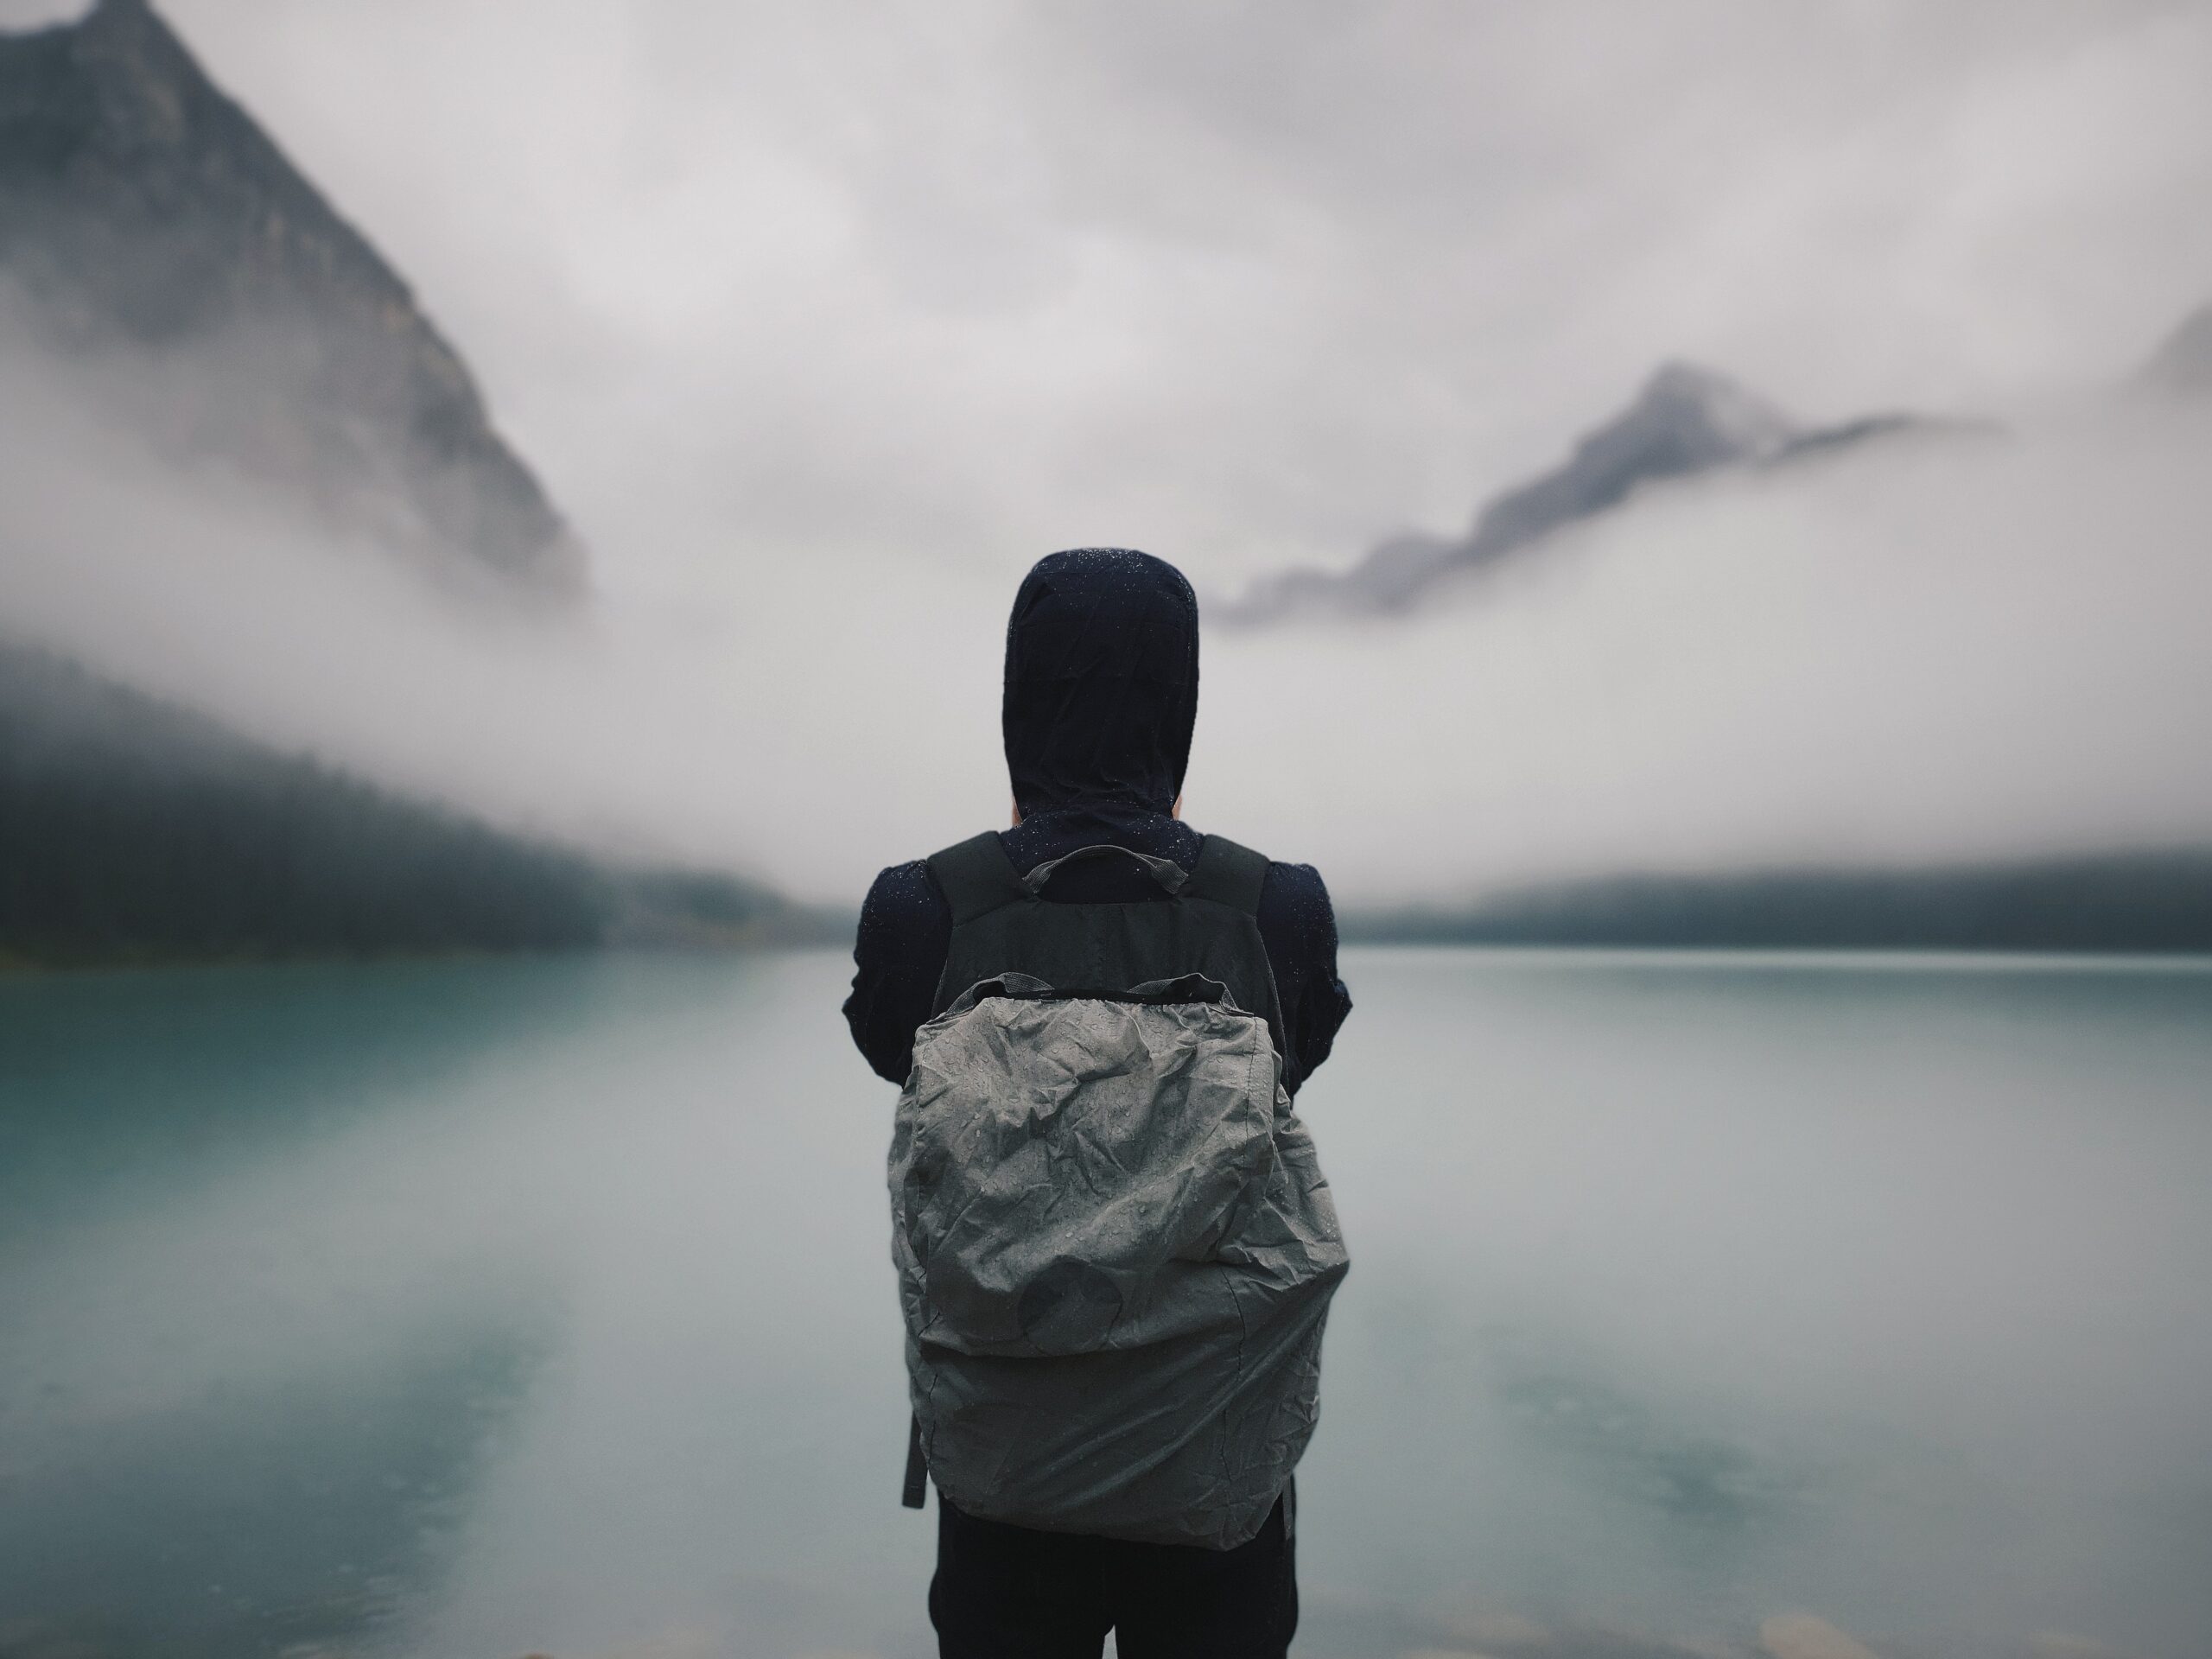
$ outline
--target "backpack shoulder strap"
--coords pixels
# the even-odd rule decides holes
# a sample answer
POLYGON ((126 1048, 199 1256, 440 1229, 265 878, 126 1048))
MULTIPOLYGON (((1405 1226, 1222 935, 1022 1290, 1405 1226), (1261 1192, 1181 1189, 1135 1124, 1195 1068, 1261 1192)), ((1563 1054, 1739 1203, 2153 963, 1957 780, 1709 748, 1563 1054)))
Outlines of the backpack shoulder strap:
POLYGON ((1006 854, 995 832, 986 831, 931 855, 925 862, 952 909, 954 925, 958 926, 1011 903, 1027 899, 1031 896, 1006 854))
POLYGON ((1218 835, 1205 836, 1191 876, 1180 890, 1179 897, 1211 900, 1256 917, 1269 861, 1263 855, 1218 835))

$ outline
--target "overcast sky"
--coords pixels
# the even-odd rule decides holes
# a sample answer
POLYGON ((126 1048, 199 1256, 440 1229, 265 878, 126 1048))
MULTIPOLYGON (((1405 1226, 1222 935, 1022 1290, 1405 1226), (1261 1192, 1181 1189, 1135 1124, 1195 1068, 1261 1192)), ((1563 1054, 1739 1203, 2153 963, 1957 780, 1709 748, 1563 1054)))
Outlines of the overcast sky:
MULTIPOLYGON (((16 618, 268 734, 531 822, 765 871, 811 895, 851 898, 875 866, 954 838, 1004 810, 995 730, 998 634, 1018 571, 1051 548, 1102 541, 1147 547, 1214 589, 1281 563, 1344 564, 1398 529, 1459 530, 1483 497, 1551 461, 1670 356, 1722 368, 1809 419, 1900 407, 2005 415, 2016 448, 1656 501, 1407 628, 1210 643, 1192 798, 1208 824, 1325 868, 1353 896, 1391 897, 1575 870, 1833 856, 1916 857, 2212 836, 2212 789, 2194 754, 2212 696, 2195 619, 2209 608, 2202 427, 2086 430, 2082 415, 2212 288, 2212 5, 2161 0, 1618 0, 1614 3, 741 3, 696 0, 162 0, 193 48, 406 276, 482 378, 497 416, 593 546, 603 613, 583 657, 513 664, 480 637, 415 618, 402 647, 361 619, 399 611, 285 555, 251 569, 250 536, 208 535, 209 556, 246 560, 211 588, 180 560, 88 578, 127 537, 116 518, 57 505, 52 566, 0 589, 16 618)), ((67 12, 51 0, 0 0, 0 21, 67 12)))
POLYGON ((1154 548, 1205 579, 1286 562, 1344 563, 1395 528, 1458 528, 1484 494, 1552 456, 1669 355, 1712 363, 1810 416, 1893 406, 1980 408, 2114 372, 2212 290, 2212 5, 2149 0, 1637 0, 1410 3, 867 3, 634 0, 163 0, 195 49, 408 276, 486 381, 497 413, 594 539, 611 582, 656 559, 739 561, 861 544, 1008 572, 1051 546, 1110 540, 1154 548))

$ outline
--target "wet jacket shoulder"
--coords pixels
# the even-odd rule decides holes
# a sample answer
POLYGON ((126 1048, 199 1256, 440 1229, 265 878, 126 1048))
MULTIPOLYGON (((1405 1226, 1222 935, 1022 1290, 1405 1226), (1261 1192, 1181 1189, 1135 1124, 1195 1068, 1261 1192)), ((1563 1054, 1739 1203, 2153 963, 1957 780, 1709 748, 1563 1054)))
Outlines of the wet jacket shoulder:
MULTIPOLYGON (((1202 837, 1174 816, 1190 753, 1199 689, 1198 603, 1189 582, 1171 564, 1132 549, 1067 549, 1039 561, 1020 585, 1008 622, 1001 728, 1018 823, 999 836, 1013 868, 1022 871, 1088 846, 1109 843, 1193 868, 1202 837)), ((949 904, 924 862, 887 868, 868 893, 855 945, 856 974, 845 1011, 855 1042, 878 1074, 902 1084, 911 1066, 913 1034, 931 1014, 954 931, 949 904)), ((1285 1085, 1293 1090, 1324 1060, 1351 1004, 1337 973, 1335 921, 1321 877, 1309 866, 1270 863, 1255 918, 1281 1005, 1285 1085)), ((1054 878, 1055 889, 1072 880, 1071 901, 1115 903, 1160 897, 1150 878, 1103 863, 1054 878)))
MULTIPOLYGON (((855 946, 855 974, 844 1011, 854 1040, 876 1073, 901 1084, 911 1067, 914 1033, 930 1016, 951 941, 951 909, 923 860, 888 867, 875 879, 864 906, 855 946)), ((1284 1080, 1293 1092, 1327 1057, 1352 1002, 1337 972, 1337 934, 1332 909, 1323 880, 1313 866, 1270 861, 1256 919, 1275 980, 1289 1046, 1284 1080)), ((1150 826, 1125 825, 1116 839, 1148 853, 1186 863, 1194 859, 1199 837, 1179 823, 1163 819, 1150 826)), ((1019 868, 1074 849, 1061 841, 1091 844, 1090 833, 1052 834, 1047 825, 1027 826, 1001 836, 1019 868)))
POLYGON ((953 924, 951 909, 923 861, 918 860, 884 868, 871 886, 862 908, 853 952, 856 970, 842 1011, 855 1045, 878 1075, 902 1085, 911 1067, 914 1034, 931 1015, 935 992, 949 953, 953 924))

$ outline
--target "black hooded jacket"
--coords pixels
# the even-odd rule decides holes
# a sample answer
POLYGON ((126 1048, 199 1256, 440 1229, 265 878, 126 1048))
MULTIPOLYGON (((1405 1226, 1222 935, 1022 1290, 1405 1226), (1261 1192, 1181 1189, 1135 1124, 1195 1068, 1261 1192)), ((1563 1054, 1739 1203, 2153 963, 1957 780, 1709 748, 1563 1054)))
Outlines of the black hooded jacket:
MULTIPOLYGON (((1034 566, 1019 590, 1009 622, 1002 710, 1004 744, 1020 823, 999 836, 1017 870, 1105 841, 1191 868, 1203 837, 1171 814, 1181 790, 1196 715, 1198 676, 1197 606, 1190 585, 1171 564, 1128 549, 1084 549, 1053 554, 1034 566)), ((880 1076, 902 1084, 911 1067, 913 1034, 929 1017, 950 942, 952 912, 923 861, 887 868, 869 889, 855 945, 856 971, 844 1013, 856 1045, 880 1076)), ((1287 1041, 1284 1083, 1292 1091, 1326 1058, 1351 1001, 1336 971, 1337 938, 1332 909, 1320 875, 1310 866, 1270 863, 1256 918, 1277 984, 1287 1041)), ((1159 890, 1141 873, 1107 862, 1072 866, 1055 878, 1046 897, 1066 902, 1134 901, 1156 897, 1159 890)))

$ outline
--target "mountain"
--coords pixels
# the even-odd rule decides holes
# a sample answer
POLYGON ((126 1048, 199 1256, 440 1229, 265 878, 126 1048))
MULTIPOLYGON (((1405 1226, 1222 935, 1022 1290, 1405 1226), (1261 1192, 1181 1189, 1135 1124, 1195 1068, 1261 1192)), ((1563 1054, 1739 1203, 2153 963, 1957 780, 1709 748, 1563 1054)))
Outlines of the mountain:
POLYGON ((1234 624, 1265 623, 1298 613, 1387 613, 1407 612, 1441 581, 1457 573, 1487 567, 1564 527, 1613 509, 1645 485, 1733 467, 1771 467, 1908 432, 1989 429, 1986 425, 1904 414, 1875 415, 1829 427, 1800 427, 1773 405, 1722 375, 1676 362, 1657 369, 1624 412, 1581 438, 1564 464, 1503 493, 1483 506, 1468 534, 1456 539, 1409 534, 1386 541, 1347 571, 1296 569, 1263 578, 1239 599, 1210 607, 1210 619, 1234 624))
POLYGON ((1599 946, 1903 949, 2125 953, 2212 951, 2212 849, 2181 849, 1916 869, 1796 868, 1689 875, 1638 875, 1528 887, 1459 908, 1348 912, 1340 927, 1346 942, 1599 946))
POLYGON ((2145 365, 2139 377, 2144 385, 2165 393, 2189 396, 2212 394, 2212 304, 2206 304, 2186 317, 2164 341, 2145 365))
POLYGON ((88 399, 172 461, 194 467, 211 461, 291 497, 338 531, 377 537, 448 574, 541 595, 571 595, 583 585, 584 557, 531 470, 496 433, 469 371, 390 265, 298 171, 245 111, 218 88, 145 0, 101 0, 79 22, 0 36, 0 342, 63 359, 88 399))
POLYGON ((35 648, 0 643, 0 962, 67 964, 190 959, 559 949, 620 944, 731 944, 822 938, 843 929, 743 880, 709 873, 622 868, 575 851, 504 833, 448 809, 399 797, 310 760, 249 742, 214 722, 117 685, 35 648))

